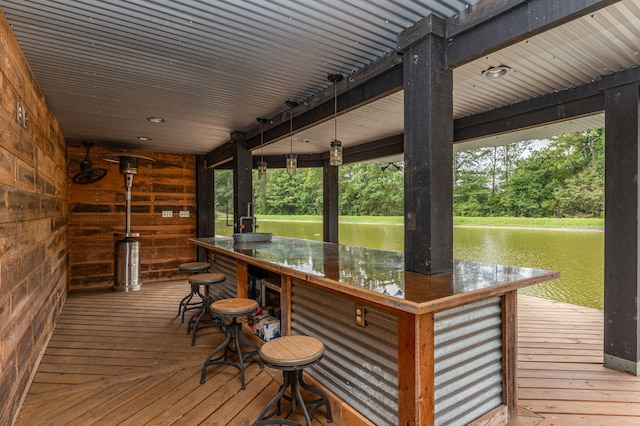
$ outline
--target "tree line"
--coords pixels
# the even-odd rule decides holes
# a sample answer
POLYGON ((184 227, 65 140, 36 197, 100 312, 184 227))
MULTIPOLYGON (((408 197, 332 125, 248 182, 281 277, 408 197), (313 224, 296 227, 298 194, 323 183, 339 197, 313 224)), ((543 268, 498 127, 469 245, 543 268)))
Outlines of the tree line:
MULTIPOLYGON (((461 216, 586 217, 602 217, 604 213, 604 130, 599 129, 586 132, 566 134, 554 137, 541 147, 532 141, 459 152, 455 155, 453 177, 454 215, 461 216)), ((350 164, 339 167, 339 214, 353 216, 403 216, 404 175, 402 163, 382 164, 350 164)), ((267 179, 259 179, 254 171, 254 213, 268 215, 322 215, 322 168, 300 168, 292 177, 283 169, 267 169, 267 179)), ((216 209, 223 212, 232 209, 232 171, 215 171, 215 189, 216 209)))

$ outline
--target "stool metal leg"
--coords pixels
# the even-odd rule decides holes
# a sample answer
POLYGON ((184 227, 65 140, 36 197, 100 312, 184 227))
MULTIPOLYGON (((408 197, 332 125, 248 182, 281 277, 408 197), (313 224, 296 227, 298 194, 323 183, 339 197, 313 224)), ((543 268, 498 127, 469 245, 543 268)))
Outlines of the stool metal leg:
POLYGON ((185 323, 184 322, 186 311, 196 309, 202 309, 202 301, 204 297, 199 290, 199 286, 191 284, 191 292, 180 301, 178 312, 178 316, 182 315, 181 316, 181 323, 185 323), (195 302, 191 302, 191 301, 195 295, 199 296, 200 301, 195 302))
MULTIPOLYGON (((242 336, 242 324, 237 322, 234 316, 232 322, 226 326, 226 340, 212 352, 206 359, 203 366, 200 383, 203 384, 206 378, 206 370, 208 366, 215 365, 229 365, 239 369, 241 374, 241 379, 242 389, 245 390, 244 364, 250 358, 259 354, 259 347, 242 336), (238 362, 227 361, 227 350, 238 353, 238 362), (254 350, 246 351, 242 351, 241 342, 251 347, 254 350), (223 354, 215 357, 221 350, 225 350, 223 354), (235 350, 228 348, 232 345, 235 350)), ((261 359, 259 359, 260 369, 264 365, 261 359)))
POLYGON ((291 420, 283 419, 270 419, 275 415, 280 415, 281 405, 281 400, 283 397, 288 399, 285 395, 285 393, 289 387, 291 387, 293 382, 291 380, 295 381, 295 376, 286 373, 288 372, 283 370, 283 383, 280 387, 278 392, 261 411, 255 425, 259 426, 271 424, 286 424, 296 426, 300 426, 300 424, 291 420), (266 413, 273 407, 273 411, 269 414, 266 413))
POLYGON ((281 400, 284 399, 291 402, 291 412, 295 411, 297 405, 300 404, 307 426, 311 426, 311 418, 318 408, 325 406, 326 412, 327 423, 333 422, 331 409, 327 395, 321 390, 303 381, 303 370, 283 370, 283 383, 275 397, 266 405, 260 413, 256 422, 256 426, 272 424, 283 424, 301 426, 301 424, 292 420, 285 419, 271 418, 275 415, 280 415, 281 407, 281 400), (300 391, 300 387, 311 393, 315 394, 319 398, 305 400, 300 391), (288 388, 291 388, 290 396, 285 395, 288 388), (271 413, 266 414, 274 404, 275 406, 271 413), (313 404, 312 408, 307 410, 307 404, 313 404))
POLYGON ((214 327, 224 327, 225 323, 223 319, 214 314, 210 309, 210 305, 214 302, 214 298, 210 292, 209 284, 205 284, 205 293, 203 297, 203 303, 201 311, 190 319, 187 329, 187 333, 193 332, 191 346, 195 346, 196 335, 199 329, 214 327), (209 318, 202 318, 208 313, 209 318))
POLYGON ((312 416, 315 411, 320 407, 325 406, 326 410, 326 414, 327 422, 330 423, 333 421, 332 417, 330 404, 327 396, 324 391, 318 388, 304 382, 303 375, 303 371, 299 369, 297 376, 298 382, 302 388, 306 390, 319 396, 319 399, 307 400, 303 401, 307 404, 315 404, 309 411, 309 415, 312 416))

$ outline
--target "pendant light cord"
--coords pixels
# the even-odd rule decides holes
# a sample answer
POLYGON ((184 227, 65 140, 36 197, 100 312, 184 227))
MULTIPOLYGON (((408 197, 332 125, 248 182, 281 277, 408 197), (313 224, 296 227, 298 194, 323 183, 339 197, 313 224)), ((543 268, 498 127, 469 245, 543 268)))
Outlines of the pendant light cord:
POLYGON ((263 128, 264 124, 265 123, 261 122, 261 158, 261 162, 264 162, 264 145, 263 147, 264 142, 263 135, 263 128))
POLYGON ((337 140, 337 85, 335 81, 334 84, 334 140, 337 140))

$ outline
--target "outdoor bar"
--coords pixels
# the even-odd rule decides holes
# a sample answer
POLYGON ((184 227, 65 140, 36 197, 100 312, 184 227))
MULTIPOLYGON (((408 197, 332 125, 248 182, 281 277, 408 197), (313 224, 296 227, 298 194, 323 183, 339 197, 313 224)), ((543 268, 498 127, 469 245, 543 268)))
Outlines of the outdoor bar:
POLYGON ((310 370, 311 378, 375 425, 416 424, 467 424, 482 419, 493 424, 506 424, 515 414, 517 397, 516 392, 516 289, 556 278, 559 272, 460 260, 454 261, 453 271, 449 273, 426 275, 404 271, 403 253, 292 238, 274 237, 268 242, 235 242, 232 237, 191 238, 192 243, 209 250, 213 270, 224 271, 228 284, 226 297, 246 297, 255 277, 265 283, 263 290, 279 292, 281 335, 307 335, 320 339, 326 346, 324 361, 310 370))
MULTIPOLYGON (((408 425, 638 424, 640 417, 640 228, 638 175, 640 171, 640 0, 494 0, 285 2, 213 0, 82 1, 5 1, 0 8, 0 193, 3 234, 0 238, 0 425, 75 424, 251 424, 274 399, 281 378, 259 364, 259 350, 243 369, 206 368, 225 338, 249 337, 258 345, 295 340, 322 341, 322 352, 296 358, 312 385, 328 393, 330 402, 311 412, 314 425, 338 424, 359 425, 408 425), (604 188, 586 192, 603 198, 606 233, 595 251, 579 244, 561 245, 602 262, 602 312, 518 294, 518 289, 558 278, 568 261, 538 269, 454 259, 454 187, 462 178, 456 155, 477 148, 500 149, 514 143, 598 130, 600 136, 583 149, 566 146, 580 160, 597 152, 606 158, 593 176, 604 188), (345 209, 345 176, 364 164, 402 169, 402 184, 384 193, 401 194, 402 248, 389 251, 347 245, 346 215, 368 212, 345 209), (258 234, 255 216, 321 215, 323 229, 313 231, 314 241, 276 235, 267 240, 236 241, 225 232, 258 234), (286 199, 262 184, 279 176, 296 179, 313 170, 314 211, 304 211, 301 201, 287 202, 279 213, 263 207, 286 199), (278 321, 279 335, 295 338, 260 342, 254 306, 257 302, 278 321), (211 311, 211 300, 252 298, 249 310, 211 311), (232 323, 215 323, 215 313, 232 323), (198 314, 184 320, 187 307, 198 314), (206 264, 202 270, 183 267, 206 264)), ((387 180, 363 173, 364 189, 387 180)), ((277 187, 307 195, 285 181, 277 187)), ((353 192, 369 201, 374 199, 361 189, 353 192)), ((304 415, 291 409, 292 422, 304 415)), ((581 160, 571 167, 588 171, 581 160)), ((517 215, 534 217, 526 208, 517 215)))

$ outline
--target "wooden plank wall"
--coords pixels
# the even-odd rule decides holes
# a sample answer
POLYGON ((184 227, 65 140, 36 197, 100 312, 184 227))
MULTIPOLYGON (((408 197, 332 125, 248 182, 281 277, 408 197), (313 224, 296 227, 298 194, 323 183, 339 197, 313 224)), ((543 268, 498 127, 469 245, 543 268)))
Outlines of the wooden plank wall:
POLYGON ((12 424, 53 331, 66 297, 68 282, 67 240, 68 218, 66 175, 66 146, 64 138, 55 120, 3 13, 0 10, 0 361, 0 424, 12 424), (29 115, 26 127, 17 121, 17 105, 19 101, 29 115))
MULTIPOLYGON (((140 273, 142 284, 178 277, 177 268, 180 263, 196 260, 196 247, 187 240, 196 234, 195 156, 184 156, 137 151, 130 152, 154 158, 156 163, 140 162, 138 173, 133 180, 131 210, 131 232, 139 232, 141 245, 140 264, 140 273), (169 218, 162 217, 162 211, 172 211, 173 216, 169 218), (179 217, 179 211, 189 211, 189 217, 179 217)), ((71 180, 80 169, 80 164, 86 153, 85 146, 70 144, 68 148, 68 170, 70 217, 69 227, 70 289, 74 290, 109 286, 113 285, 115 249, 115 242, 123 237, 113 233, 125 231, 125 192, 124 175, 120 174, 118 164, 105 161, 100 156, 120 151, 96 145, 90 149, 90 159, 94 168, 104 168, 108 171, 104 179, 92 184, 78 185, 71 180)))

